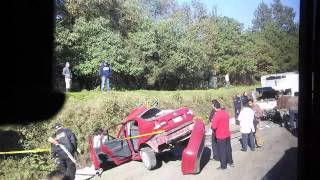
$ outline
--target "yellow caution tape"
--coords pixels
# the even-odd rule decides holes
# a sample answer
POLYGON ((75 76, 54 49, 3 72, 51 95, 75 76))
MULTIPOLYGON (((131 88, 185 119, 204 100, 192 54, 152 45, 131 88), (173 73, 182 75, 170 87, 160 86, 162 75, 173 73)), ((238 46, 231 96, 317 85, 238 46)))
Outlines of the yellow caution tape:
POLYGON ((158 131, 154 132, 141 135, 136 136, 132 136, 125 138, 119 140, 124 140, 138 138, 147 136, 157 134, 159 134, 165 131, 163 129, 162 131, 158 131))
POLYGON ((50 149, 43 149, 37 148, 39 149, 27 150, 16 151, 4 152, 0 152, 0 155, 11 154, 18 154, 31 153, 46 152, 50 152, 50 149))
MULTIPOLYGON (((52 150, 48 149, 44 149, 38 148, 37 149, 29 150, 14 151, 6 152, 0 152, 0 155, 19 154, 34 153, 45 152, 49 152, 52 150)), ((155 132, 149 133, 141 135, 128 137, 126 138, 121 139, 119 140, 124 140, 138 138, 147 136, 157 134, 159 134, 165 131, 157 131, 155 132)))

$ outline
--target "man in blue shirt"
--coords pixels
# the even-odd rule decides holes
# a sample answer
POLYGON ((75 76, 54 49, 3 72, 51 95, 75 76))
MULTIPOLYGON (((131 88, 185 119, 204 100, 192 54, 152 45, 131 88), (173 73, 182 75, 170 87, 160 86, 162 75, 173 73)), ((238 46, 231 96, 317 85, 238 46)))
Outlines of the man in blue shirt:
POLYGON ((111 68, 108 66, 107 66, 106 62, 103 61, 100 67, 99 72, 99 73, 101 77, 101 91, 104 91, 105 84, 106 82, 107 87, 107 91, 110 91, 110 85, 109 78, 111 74, 111 68))

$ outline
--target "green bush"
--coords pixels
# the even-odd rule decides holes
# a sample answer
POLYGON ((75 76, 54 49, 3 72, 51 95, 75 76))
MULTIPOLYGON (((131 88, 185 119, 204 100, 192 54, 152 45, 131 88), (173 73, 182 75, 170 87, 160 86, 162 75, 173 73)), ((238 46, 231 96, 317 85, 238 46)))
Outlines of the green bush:
MULTIPOLYGON (((134 108, 141 105, 151 105, 156 99, 159 103, 158 108, 171 109, 182 107, 188 107, 193 110, 196 116, 201 117, 208 124, 208 116, 211 110, 211 100, 216 99, 220 100, 222 104, 233 117, 233 109, 232 96, 239 92, 245 91, 250 92, 256 86, 240 86, 242 87, 223 88, 212 90, 196 90, 174 91, 148 91, 144 90, 121 92, 102 92, 86 91, 78 93, 68 93, 66 102, 62 110, 54 117, 47 121, 39 123, 34 123, 24 126, 15 127, 15 130, 24 137, 22 140, 23 148, 28 149, 51 147, 46 139, 53 134, 52 126, 57 122, 62 123, 64 127, 70 128, 76 134, 78 141, 78 146, 83 153, 87 163, 90 163, 88 152, 88 146, 87 139, 89 135, 93 133, 96 128, 106 128, 114 124, 121 122, 130 112, 134 108)), ((42 154, 27 156, 19 159, 15 158, 11 158, 1 159, 1 168, 4 172, 0 173, 6 175, 5 179, 31 179, 35 177, 42 177, 48 173, 44 170, 52 170, 54 166, 50 159, 50 153, 42 153, 42 154)))

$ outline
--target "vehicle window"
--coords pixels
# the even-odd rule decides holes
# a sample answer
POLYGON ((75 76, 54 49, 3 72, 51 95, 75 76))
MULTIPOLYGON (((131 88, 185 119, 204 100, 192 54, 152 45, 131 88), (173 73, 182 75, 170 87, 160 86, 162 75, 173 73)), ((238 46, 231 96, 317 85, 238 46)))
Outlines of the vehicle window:
POLYGON ((275 91, 266 91, 262 92, 262 93, 260 97, 258 97, 258 100, 265 99, 277 99, 278 97, 277 92, 275 91))
POLYGON ((266 80, 272 80, 284 78, 287 76, 269 76, 271 77, 267 77, 266 80))
POLYGON ((150 109, 144 113, 141 117, 143 119, 149 119, 155 116, 157 116, 155 115, 162 111, 161 109, 156 108, 152 108, 150 109))

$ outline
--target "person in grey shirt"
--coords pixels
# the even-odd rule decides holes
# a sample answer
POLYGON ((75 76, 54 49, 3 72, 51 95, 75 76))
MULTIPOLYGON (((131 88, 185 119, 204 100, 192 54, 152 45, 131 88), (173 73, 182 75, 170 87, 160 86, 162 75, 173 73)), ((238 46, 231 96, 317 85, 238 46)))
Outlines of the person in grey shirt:
POLYGON ((63 69, 62 74, 65 78, 66 90, 66 92, 69 92, 71 87, 71 83, 72 75, 71 70, 69 68, 70 65, 69 62, 66 62, 65 67, 63 69))

